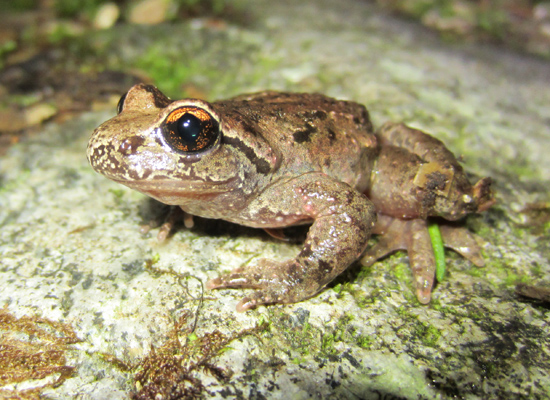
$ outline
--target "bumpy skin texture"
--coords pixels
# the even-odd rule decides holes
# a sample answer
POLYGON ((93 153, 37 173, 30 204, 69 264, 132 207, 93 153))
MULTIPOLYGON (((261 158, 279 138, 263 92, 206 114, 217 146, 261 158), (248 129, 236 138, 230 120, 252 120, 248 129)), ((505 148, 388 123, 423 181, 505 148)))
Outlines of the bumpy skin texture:
MULTIPOLYGON (((426 218, 434 215, 453 221, 469 213, 484 210, 492 204, 489 179, 483 179, 474 186, 470 185, 456 159, 442 143, 428 135, 399 124, 387 124, 374 134, 367 110, 360 104, 337 100, 318 94, 262 92, 211 103, 195 99, 171 101, 153 86, 141 84, 130 89, 119 105, 119 114, 96 129, 88 145, 88 159, 96 171, 131 188, 138 190, 164 203, 178 206, 188 214, 221 219, 248 226, 263 228, 276 235, 276 229, 299 224, 312 223, 302 250, 295 259, 279 262, 263 259, 254 265, 246 265, 207 283, 208 288, 240 287, 257 289, 253 295, 242 300, 236 308, 242 312, 259 304, 296 302, 313 296, 363 254, 371 233, 387 234, 365 254, 364 262, 368 264, 396 249, 407 249, 410 255, 417 295, 421 302, 428 303, 433 283, 433 252, 427 236, 426 218)), ((449 245, 478 265, 483 264, 476 241, 465 229, 445 228, 442 232, 449 245)))

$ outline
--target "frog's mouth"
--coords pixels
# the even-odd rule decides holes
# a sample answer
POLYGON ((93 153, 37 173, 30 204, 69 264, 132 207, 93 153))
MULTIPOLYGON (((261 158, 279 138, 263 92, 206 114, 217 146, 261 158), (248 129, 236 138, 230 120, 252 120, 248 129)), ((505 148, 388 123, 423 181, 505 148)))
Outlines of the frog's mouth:
POLYGON ((218 196, 232 190, 232 182, 237 178, 233 177, 224 181, 199 181, 177 182, 172 180, 166 179, 150 181, 130 181, 110 178, 114 181, 145 194, 165 204, 172 205, 181 205, 196 201, 209 201, 218 196))

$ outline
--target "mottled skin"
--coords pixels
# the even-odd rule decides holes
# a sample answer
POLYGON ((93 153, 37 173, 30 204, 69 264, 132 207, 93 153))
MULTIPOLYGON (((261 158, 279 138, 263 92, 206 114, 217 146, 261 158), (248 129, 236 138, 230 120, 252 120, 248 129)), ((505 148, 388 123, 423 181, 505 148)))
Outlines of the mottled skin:
MULTIPOLYGON (((153 86, 141 84, 130 89, 119 105, 119 114, 96 129, 88 144, 88 159, 95 170, 111 179, 144 193, 164 203, 179 206, 187 213, 208 218, 217 218, 248 226, 263 228, 272 233, 278 228, 307 223, 312 223, 302 250, 295 259, 279 262, 263 259, 208 282, 208 288, 240 287, 257 289, 253 295, 242 300, 236 308, 242 311, 260 304, 296 302, 313 296, 363 254, 371 233, 384 233, 378 244, 365 254, 364 262, 368 264, 396 249, 407 248, 411 260, 417 295, 421 302, 428 303, 433 283, 433 251, 427 235, 426 218, 433 215, 454 221, 469 213, 484 210, 492 204, 489 178, 471 186, 454 156, 435 138, 400 124, 387 124, 374 134, 367 110, 360 104, 332 99, 319 94, 304 94, 265 92, 209 103, 197 99, 170 100, 153 86), (188 128, 194 123, 200 124, 200 129, 188 128), (196 138, 188 132, 201 133, 196 138)), ((463 228, 443 228, 443 235, 448 244, 478 265, 483 264, 478 247, 470 233, 463 228)))

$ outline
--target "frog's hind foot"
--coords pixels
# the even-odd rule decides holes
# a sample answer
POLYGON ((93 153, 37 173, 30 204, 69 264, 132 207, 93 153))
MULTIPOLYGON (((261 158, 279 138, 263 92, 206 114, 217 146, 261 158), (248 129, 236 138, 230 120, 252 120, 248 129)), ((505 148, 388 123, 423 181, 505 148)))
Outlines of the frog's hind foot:
POLYGON ((464 227, 449 225, 440 225, 440 229, 444 244, 444 246, 453 250, 458 253, 478 267, 483 267, 485 264, 481 251, 481 247, 477 242, 481 239, 464 227))
POLYGON ((285 262, 278 262, 266 259, 260 259, 257 265, 248 265, 240 267, 225 275, 209 280, 205 286, 209 289, 234 288, 249 288, 257 290, 251 296, 243 298, 236 306, 237 311, 243 312, 262 304, 285 303, 292 303, 300 301, 312 296, 323 287, 319 285, 308 285, 308 280, 299 278, 303 272, 299 264, 293 260, 289 260, 285 262))
MULTIPOLYGON (((373 233, 383 235, 376 244, 365 253, 361 261, 362 265, 369 266, 379 259, 397 250, 403 250, 407 251, 412 272, 416 296, 420 303, 429 304, 435 277, 436 263, 433 249, 428 231, 427 221, 422 219, 403 220, 381 215, 373 233)), ((440 229, 445 247, 451 248, 472 262, 475 266, 482 267, 484 263, 479 246, 474 235, 465 228, 448 225, 441 225, 440 229)))

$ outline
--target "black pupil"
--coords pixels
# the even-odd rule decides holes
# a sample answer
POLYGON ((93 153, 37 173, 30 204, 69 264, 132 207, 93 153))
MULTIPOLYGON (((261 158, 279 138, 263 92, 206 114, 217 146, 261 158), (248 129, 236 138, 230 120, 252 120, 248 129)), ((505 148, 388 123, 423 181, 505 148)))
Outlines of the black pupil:
POLYGON ((177 131, 181 138, 184 143, 191 144, 195 144, 200 135, 201 131, 201 119, 190 113, 186 113, 178 119, 177 124, 177 131))
POLYGON ((221 135, 218 122, 207 112, 198 107, 188 106, 173 110, 166 118, 161 128, 165 139, 168 145, 177 152, 186 153, 195 153, 205 151, 217 142, 221 135))

